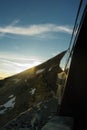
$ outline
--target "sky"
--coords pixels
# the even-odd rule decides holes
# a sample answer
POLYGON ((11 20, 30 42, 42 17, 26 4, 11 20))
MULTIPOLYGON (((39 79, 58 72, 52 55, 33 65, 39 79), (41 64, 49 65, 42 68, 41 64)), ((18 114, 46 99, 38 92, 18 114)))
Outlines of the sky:
MULTIPOLYGON (((63 51, 67 49, 68 48, 72 33, 73 28, 75 21, 77 11, 79 6, 80 0, 0 0, 0 78, 1 78, 15 74, 20 72, 30 67, 34 66, 43 62, 49 59, 63 51)), ((83 0, 82 7, 83 9, 86 3, 86 0, 83 0)), ((84 10, 81 10, 81 14, 82 12, 84 10)))

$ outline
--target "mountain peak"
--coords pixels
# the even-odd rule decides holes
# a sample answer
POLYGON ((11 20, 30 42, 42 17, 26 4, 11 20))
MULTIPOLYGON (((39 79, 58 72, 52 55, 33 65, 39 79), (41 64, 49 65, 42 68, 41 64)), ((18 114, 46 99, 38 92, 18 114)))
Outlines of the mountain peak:
POLYGON ((57 82, 58 76, 57 78, 58 73, 62 71, 60 67, 59 68, 60 61, 66 52, 66 50, 58 55, 39 65, 32 68, 26 70, 20 73, 5 79, 0 81, 0 124, 1 128, 3 126, 10 121, 19 115, 23 112, 27 110, 33 106, 36 105, 41 102, 44 101, 50 100, 53 97, 55 97, 57 89, 57 82))

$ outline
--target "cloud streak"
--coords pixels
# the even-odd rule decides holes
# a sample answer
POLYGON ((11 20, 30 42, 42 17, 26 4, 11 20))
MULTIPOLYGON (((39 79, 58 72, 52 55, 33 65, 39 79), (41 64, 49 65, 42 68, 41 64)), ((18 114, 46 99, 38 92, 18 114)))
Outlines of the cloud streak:
POLYGON ((1 78, 5 78, 5 77, 13 75, 23 71, 37 65, 41 63, 42 63, 42 61, 38 59, 39 60, 35 59, 27 59, 21 58, 23 59, 19 58, 17 59, 5 58, 1 57, 3 58, 0 57, 0 80, 1 78))
POLYGON ((28 27, 16 26, 15 24, 15 26, 11 24, 11 25, 3 27, 0 27, 0 33, 3 34, 10 34, 21 35, 30 36, 34 36, 43 34, 53 32, 51 33, 56 32, 57 33, 58 32, 70 34, 72 33, 72 28, 68 26, 61 26, 54 24, 42 24, 27 26, 28 27))

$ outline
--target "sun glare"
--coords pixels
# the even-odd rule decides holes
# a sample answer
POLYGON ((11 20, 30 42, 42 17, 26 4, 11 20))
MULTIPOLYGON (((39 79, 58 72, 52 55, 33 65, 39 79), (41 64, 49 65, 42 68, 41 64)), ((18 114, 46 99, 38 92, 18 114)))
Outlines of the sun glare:
POLYGON ((11 75, 15 75, 13 73, 1 72, 0 73, 0 80, 5 79, 3 78, 10 77, 11 75))
POLYGON ((38 65, 42 62, 38 60, 33 60, 33 62, 32 63, 28 61, 28 63, 23 63, 25 62, 20 63, 16 63, 16 65, 14 61, 11 65, 11 61, 10 64, 6 64, 8 65, 4 64, 4 70, 0 72, 0 79, 4 79, 5 78, 16 74, 28 69, 38 65))
POLYGON ((22 67, 17 67, 16 69, 16 73, 18 73, 30 68, 31 68, 40 64, 42 62, 38 61, 34 61, 34 63, 29 64, 31 63, 27 64, 24 64, 24 63, 20 66, 22 67))

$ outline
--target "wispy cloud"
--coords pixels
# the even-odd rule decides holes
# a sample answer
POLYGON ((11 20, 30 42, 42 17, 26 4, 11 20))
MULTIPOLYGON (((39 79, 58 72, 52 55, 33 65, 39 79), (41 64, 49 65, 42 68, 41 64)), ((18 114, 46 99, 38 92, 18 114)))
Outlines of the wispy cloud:
MULTIPOLYGON (((14 37, 7 35, 5 35, 9 33, 8 32, 2 31, 0 31, 0 38, 5 37, 12 38, 13 40, 14 37)), ((19 24, 19 21, 21 20, 17 19, 15 20, 9 25, 4 27, 0 27, 1 29, 5 28, 3 29, 10 27, 8 26, 12 26, 12 27, 16 25, 18 22, 19 24)))
POLYGON ((38 59, 37 61, 37 59, 33 59, 32 57, 32 59, 22 58, 16 58, 18 59, 13 58, 13 60, 10 56, 9 58, 0 57, 0 79, 2 77, 6 77, 12 75, 13 75, 20 72, 30 68, 37 65, 41 63, 42 61, 38 59))
POLYGON ((69 26, 63 26, 65 25, 61 26, 63 25, 59 26, 61 25, 51 24, 44 24, 32 25, 23 27, 21 26, 16 26, 15 24, 19 22, 17 20, 15 23, 14 21, 11 25, 3 27, 0 27, 0 33, 3 34, 12 34, 19 35, 34 36, 39 35, 52 32, 58 32, 71 34, 72 32, 72 28, 69 26))

